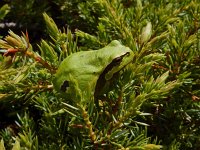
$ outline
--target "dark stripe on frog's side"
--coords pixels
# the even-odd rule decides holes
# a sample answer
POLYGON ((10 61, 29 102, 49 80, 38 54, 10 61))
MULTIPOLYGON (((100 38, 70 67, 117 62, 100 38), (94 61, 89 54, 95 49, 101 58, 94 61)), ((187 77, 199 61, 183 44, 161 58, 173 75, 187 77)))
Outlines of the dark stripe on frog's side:
POLYGON ((68 89, 66 88, 69 87, 69 82, 65 80, 61 86, 60 89, 63 93, 64 92, 68 89))
MULTIPOLYGON (((119 66, 122 61, 124 57, 125 56, 131 54, 128 52, 123 55, 116 58, 112 60, 112 62, 108 65, 107 66, 104 70, 100 75, 97 81, 94 93, 94 99, 97 99, 101 91, 98 90, 100 90, 104 87, 106 82, 105 75, 110 71, 114 68, 112 67, 119 66)), ((112 76, 115 76, 116 72, 115 74, 112 76)))

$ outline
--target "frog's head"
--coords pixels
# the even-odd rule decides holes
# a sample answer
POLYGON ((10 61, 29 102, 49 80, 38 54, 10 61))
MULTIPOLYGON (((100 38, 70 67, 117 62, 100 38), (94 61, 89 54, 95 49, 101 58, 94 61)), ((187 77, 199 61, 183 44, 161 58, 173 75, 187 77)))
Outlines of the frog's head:
POLYGON ((133 51, 129 48, 121 44, 119 41, 115 40, 114 40, 106 47, 103 49, 107 48, 107 52, 105 52, 105 58, 108 57, 107 60, 109 62, 104 71, 106 80, 110 80, 113 76, 114 74, 118 72, 123 68, 129 64, 133 59, 133 51), (109 53, 109 55, 107 54, 106 56, 106 53, 109 53))

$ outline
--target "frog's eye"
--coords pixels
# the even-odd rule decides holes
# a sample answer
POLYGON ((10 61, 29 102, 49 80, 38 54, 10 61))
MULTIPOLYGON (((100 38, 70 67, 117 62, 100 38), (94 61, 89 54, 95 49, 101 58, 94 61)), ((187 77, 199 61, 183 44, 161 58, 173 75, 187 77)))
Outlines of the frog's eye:
POLYGON ((62 85, 60 90, 63 92, 65 92, 69 86, 69 82, 65 80, 62 85))
POLYGON ((122 58, 121 56, 116 58, 111 62, 113 65, 114 66, 116 66, 120 64, 123 58, 123 56, 122 58))
MULTIPOLYGON (((124 57, 124 56, 128 55, 129 57, 130 53, 128 52, 126 53, 125 54, 121 56, 116 58, 110 63, 112 67, 119 65, 120 65, 120 64, 122 61, 124 57)), ((112 68, 111 67, 111 69, 112 69, 112 68)))

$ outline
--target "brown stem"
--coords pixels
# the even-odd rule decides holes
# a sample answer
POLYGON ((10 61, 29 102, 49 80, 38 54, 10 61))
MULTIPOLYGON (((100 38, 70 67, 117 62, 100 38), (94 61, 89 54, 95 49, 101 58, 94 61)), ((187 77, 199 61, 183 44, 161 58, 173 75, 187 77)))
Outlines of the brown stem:
POLYGON ((26 51, 26 53, 25 54, 30 57, 32 58, 41 64, 46 68, 49 70, 51 71, 49 72, 55 73, 55 68, 54 68, 50 65, 44 60, 39 56, 34 53, 30 51, 26 51))
POLYGON ((95 143, 96 139, 96 135, 94 131, 93 130, 93 126, 89 118, 89 116, 87 112, 83 106, 82 109, 82 115, 87 127, 88 127, 89 131, 89 135, 92 142, 95 143))

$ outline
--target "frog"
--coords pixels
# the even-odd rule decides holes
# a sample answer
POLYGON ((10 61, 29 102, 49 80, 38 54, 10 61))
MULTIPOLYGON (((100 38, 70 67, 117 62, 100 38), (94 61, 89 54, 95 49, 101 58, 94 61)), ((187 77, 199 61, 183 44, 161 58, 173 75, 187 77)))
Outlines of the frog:
POLYGON ((73 100, 78 100, 81 104, 86 104, 92 99, 96 99, 99 95, 103 94, 102 92, 108 82, 118 73, 125 67, 132 62, 134 55, 133 51, 130 48, 123 45, 117 40, 114 40, 106 46, 98 50, 79 51, 70 55, 62 61, 57 71, 53 80, 53 85, 56 91, 63 93, 65 97, 69 98, 73 100))

